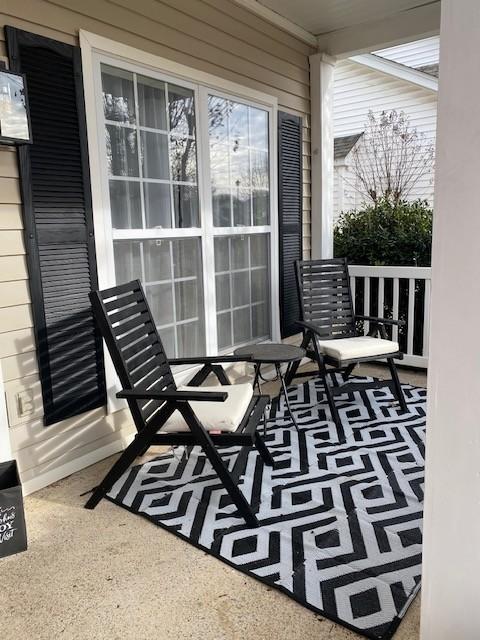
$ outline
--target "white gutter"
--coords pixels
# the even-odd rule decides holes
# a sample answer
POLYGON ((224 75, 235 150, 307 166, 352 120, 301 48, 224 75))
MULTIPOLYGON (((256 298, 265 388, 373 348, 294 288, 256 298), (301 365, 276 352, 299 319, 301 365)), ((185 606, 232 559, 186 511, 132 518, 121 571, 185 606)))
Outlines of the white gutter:
POLYGON ((404 80, 422 87, 423 88, 436 92, 438 91, 438 79, 423 72, 399 63, 385 59, 373 54, 363 54, 348 58, 357 63, 388 75, 404 80))

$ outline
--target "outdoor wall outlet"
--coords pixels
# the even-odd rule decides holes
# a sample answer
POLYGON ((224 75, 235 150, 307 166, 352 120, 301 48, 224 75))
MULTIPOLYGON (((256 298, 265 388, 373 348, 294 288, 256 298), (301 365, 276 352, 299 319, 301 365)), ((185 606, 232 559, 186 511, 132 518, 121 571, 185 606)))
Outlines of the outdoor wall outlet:
POLYGON ((24 390, 16 394, 17 413, 19 418, 34 414, 34 393, 32 389, 27 389, 29 390, 24 390))

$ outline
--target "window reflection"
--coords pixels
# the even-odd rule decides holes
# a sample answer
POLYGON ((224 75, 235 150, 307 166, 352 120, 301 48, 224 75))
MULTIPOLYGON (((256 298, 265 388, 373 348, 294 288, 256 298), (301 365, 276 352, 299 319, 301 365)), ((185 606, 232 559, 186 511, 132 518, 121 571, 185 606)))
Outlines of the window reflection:
POLYGON ((106 149, 109 178, 110 203, 112 224, 115 229, 165 228, 172 227, 187 228, 200 226, 198 195, 197 159, 194 92, 189 89, 106 65, 101 65, 102 75, 103 101, 106 131, 106 149), (130 184, 115 184, 120 178, 129 179, 130 184))
POLYGON ((211 95, 208 101, 209 121, 210 167, 212 190, 212 206, 215 226, 236 226, 269 225, 269 163, 268 140, 268 112, 264 110, 211 95))

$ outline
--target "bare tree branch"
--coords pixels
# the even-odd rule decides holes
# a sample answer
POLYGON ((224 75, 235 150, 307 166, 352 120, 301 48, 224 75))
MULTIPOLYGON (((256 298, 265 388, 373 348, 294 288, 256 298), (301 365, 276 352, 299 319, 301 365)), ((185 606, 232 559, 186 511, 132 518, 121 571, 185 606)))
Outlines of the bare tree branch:
POLYGON ((377 115, 369 111, 364 135, 352 152, 352 163, 351 170, 355 179, 351 182, 345 177, 345 181, 366 198, 376 203, 383 198, 395 204, 406 198, 421 178, 431 173, 434 165, 435 145, 426 140, 424 134, 418 132, 416 128, 411 126, 408 116, 402 111, 383 111, 377 115))

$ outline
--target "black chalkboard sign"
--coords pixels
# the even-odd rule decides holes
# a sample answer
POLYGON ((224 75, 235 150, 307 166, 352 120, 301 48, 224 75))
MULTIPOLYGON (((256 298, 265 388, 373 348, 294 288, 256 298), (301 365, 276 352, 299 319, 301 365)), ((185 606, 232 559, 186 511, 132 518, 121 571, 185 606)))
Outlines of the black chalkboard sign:
POLYGON ((22 492, 22 489, 18 473, 16 461, 0 462, 0 558, 27 550, 27 541, 22 492))

